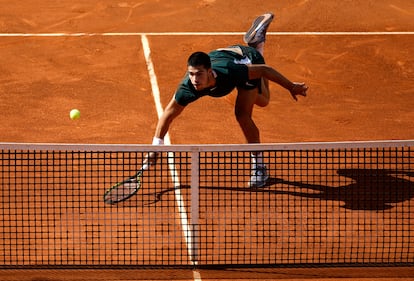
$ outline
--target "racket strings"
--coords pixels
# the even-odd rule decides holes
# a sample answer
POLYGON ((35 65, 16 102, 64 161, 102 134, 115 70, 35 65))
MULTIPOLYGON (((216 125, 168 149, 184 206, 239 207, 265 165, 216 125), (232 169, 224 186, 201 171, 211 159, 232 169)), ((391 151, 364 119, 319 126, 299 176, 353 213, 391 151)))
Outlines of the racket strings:
POLYGON ((135 176, 130 178, 123 182, 117 184, 111 188, 105 193, 104 197, 104 201, 107 203, 111 204, 123 201, 129 198, 135 194, 138 190, 140 187, 141 182, 140 177, 141 176, 135 176))

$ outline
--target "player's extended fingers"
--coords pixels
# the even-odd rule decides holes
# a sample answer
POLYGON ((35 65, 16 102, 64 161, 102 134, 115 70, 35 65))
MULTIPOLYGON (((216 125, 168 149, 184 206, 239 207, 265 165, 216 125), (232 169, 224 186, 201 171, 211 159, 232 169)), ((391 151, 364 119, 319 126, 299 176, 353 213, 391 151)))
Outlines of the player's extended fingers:
POLYGON ((290 91, 293 98, 296 102, 298 100, 297 96, 299 95, 304 96, 308 95, 307 94, 308 87, 304 84, 306 83, 299 83, 295 82, 292 89, 290 91))
POLYGON ((157 152, 149 152, 148 154, 148 158, 151 163, 157 162, 155 161, 158 159, 159 153, 157 152))
POLYGON ((309 87, 304 84, 306 83, 297 83, 295 84, 296 88, 296 93, 297 95, 306 96, 308 88, 309 87))
POLYGON ((303 84, 302 87, 302 91, 301 95, 304 96, 308 95, 307 94, 307 91, 309 87, 307 85, 303 84))
POLYGON ((159 154, 158 152, 149 152, 145 157, 143 162, 144 164, 148 164, 152 165, 156 163, 158 158, 159 154))

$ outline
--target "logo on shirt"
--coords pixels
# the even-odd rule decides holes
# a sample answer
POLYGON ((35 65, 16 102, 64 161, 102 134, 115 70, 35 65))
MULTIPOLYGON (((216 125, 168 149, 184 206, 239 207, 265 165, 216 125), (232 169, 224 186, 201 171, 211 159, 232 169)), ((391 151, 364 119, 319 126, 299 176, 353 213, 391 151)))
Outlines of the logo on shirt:
POLYGON ((245 65, 252 64, 251 60, 247 57, 245 57, 241 59, 234 59, 234 63, 237 64, 241 64, 245 65))

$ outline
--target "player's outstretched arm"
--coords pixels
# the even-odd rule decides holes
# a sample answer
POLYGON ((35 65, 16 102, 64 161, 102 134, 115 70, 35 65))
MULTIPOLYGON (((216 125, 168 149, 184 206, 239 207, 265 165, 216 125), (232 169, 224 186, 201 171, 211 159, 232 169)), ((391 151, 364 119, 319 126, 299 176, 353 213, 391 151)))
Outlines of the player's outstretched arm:
POLYGON ((180 105, 176 102, 174 97, 173 97, 165 109, 158 122, 157 125, 154 137, 161 139, 164 139, 172 122, 177 116, 181 114, 185 107, 180 105))
POLYGON ((300 83, 292 82, 280 73, 273 68, 267 65, 261 64, 263 65, 255 64, 248 66, 249 75, 249 79, 258 79, 263 77, 269 80, 278 84, 284 88, 290 91, 292 97, 297 101, 297 95, 306 96, 306 92, 308 88, 304 83, 300 83))
MULTIPOLYGON (((165 109, 158 121, 155 133, 153 140, 153 145, 160 145, 164 144, 164 138, 167 133, 171 123, 183 110, 185 107, 180 105, 176 102, 174 96, 165 109)), ((159 152, 148 152, 144 158, 143 163, 142 170, 146 170, 152 165, 156 163, 159 156, 159 152)))

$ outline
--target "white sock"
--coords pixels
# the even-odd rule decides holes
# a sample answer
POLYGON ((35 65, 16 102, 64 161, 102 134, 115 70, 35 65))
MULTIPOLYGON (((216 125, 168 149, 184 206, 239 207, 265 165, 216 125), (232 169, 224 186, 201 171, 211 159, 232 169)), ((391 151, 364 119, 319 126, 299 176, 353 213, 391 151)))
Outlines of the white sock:
POLYGON ((153 137, 153 140, 152 145, 163 145, 164 143, 164 139, 156 137, 153 137))
POLYGON ((263 167, 264 165, 263 154, 262 152, 258 152, 255 154, 251 153, 251 159, 252 169, 256 169, 258 167, 263 167))

